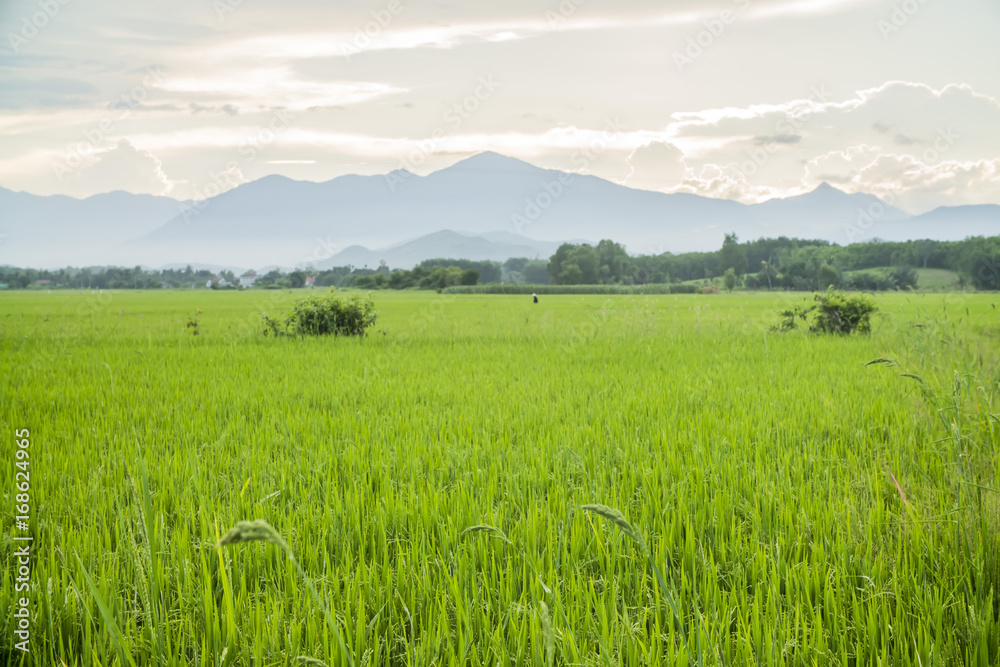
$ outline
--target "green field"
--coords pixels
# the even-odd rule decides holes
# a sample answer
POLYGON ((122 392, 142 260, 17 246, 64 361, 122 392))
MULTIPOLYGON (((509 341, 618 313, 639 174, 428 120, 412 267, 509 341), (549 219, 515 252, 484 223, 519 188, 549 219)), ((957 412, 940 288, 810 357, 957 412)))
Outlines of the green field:
POLYGON ((996 295, 895 294, 875 296, 881 308, 870 336, 839 337, 770 332, 775 309, 810 295, 547 296, 536 306, 526 297, 376 293, 379 321, 366 339, 278 339, 260 336, 260 312, 281 313, 300 293, 254 292, 65 292, 0 294, 5 480, 2 649, 14 642, 15 572, 15 429, 30 429, 31 651, 38 665, 292 665, 303 655, 334 665, 1000 665, 1000 315, 996 295), (264 518, 283 536, 331 614, 330 624, 297 570, 274 545, 258 542, 218 547, 218 541, 237 521, 264 518), (644 538, 663 581, 623 530, 580 507, 590 502, 618 508, 644 538), (504 532, 508 542, 489 531, 462 532, 483 523, 504 532))
POLYGON ((918 289, 925 291, 943 291, 956 290, 958 285, 959 275, 957 272, 945 269, 921 268, 916 269, 918 276, 918 289))

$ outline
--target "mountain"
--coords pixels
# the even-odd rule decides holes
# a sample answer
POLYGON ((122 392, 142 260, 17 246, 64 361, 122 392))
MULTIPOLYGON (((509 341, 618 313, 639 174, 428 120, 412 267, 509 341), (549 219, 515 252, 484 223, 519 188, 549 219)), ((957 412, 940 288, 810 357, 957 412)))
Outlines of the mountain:
MULTIPOLYGON (((118 191, 96 195, 82 200, 62 195, 40 196, 0 188, 0 264, 59 266, 104 263, 109 255, 109 248, 120 246, 126 240, 141 237, 153 231, 177 215, 183 203, 171 198, 118 191)), ((116 261, 132 265, 140 263, 139 258, 132 258, 123 253, 116 261)))
MULTIPOLYGON (((555 243, 575 238, 612 238, 625 244, 633 254, 716 249, 727 231, 734 231, 742 238, 777 235, 821 237, 844 243, 843 225, 855 218, 857 207, 878 200, 868 195, 849 195, 827 186, 799 197, 750 206, 729 200, 637 190, 595 177, 543 169, 517 159, 486 152, 424 177, 401 170, 378 176, 345 176, 323 183, 306 183, 273 176, 234 189, 210 200, 203 210, 175 218, 136 244, 184 250, 192 261, 212 262, 223 245, 229 254, 224 261, 250 256, 255 245, 299 262, 329 257, 328 248, 355 245, 378 247, 446 229, 464 235, 480 235, 501 230, 523 237, 555 243)), ((893 209, 890 218, 905 217, 906 213, 893 209)))
POLYGON ((750 214, 757 227, 756 233, 749 237, 739 235, 743 238, 790 236, 825 239, 842 245, 860 240, 878 223, 906 220, 911 217, 907 212, 889 205, 877 197, 862 193, 848 194, 824 182, 811 192, 790 198, 777 198, 752 206, 750 214))
POLYGON ((933 238, 939 240, 961 240, 969 236, 995 236, 1000 234, 1000 205, 972 205, 953 207, 940 207, 926 213, 892 224, 877 224, 872 226, 872 235, 881 239, 897 241, 913 238, 933 238))
POLYGON ((967 206, 938 209, 915 218, 867 193, 847 194, 826 183, 806 194, 753 205, 683 193, 672 194, 632 189, 600 178, 539 168, 517 159, 487 151, 423 177, 403 170, 372 176, 347 175, 321 183, 296 181, 277 175, 250 182, 198 204, 117 192, 81 200, 64 197, 43 197, 0 190, 0 245, 0 263, 53 266, 88 263, 163 264, 168 262, 252 266, 338 263, 376 266, 381 259, 399 266, 433 257, 458 256, 501 259, 504 252, 533 257, 540 241, 551 246, 571 239, 615 239, 636 254, 718 249, 726 232, 736 232, 741 239, 780 236, 819 238, 842 244, 874 238, 962 238, 971 234, 1000 234, 1000 206, 967 206))
POLYGON ((427 259, 439 258, 504 261, 512 257, 547 258, 554 254, 559 244, 551 242, 535 241, 526 237, 502 232, 477 236, 470 236, 447 230, 443 230, 403 243, 378 250, 371 250, 359 245, 349 247, 330 258, 317 264, 320 269, 336 266, 348 266, 375 268, 383 261, 391 268, 410 268, 427 259))

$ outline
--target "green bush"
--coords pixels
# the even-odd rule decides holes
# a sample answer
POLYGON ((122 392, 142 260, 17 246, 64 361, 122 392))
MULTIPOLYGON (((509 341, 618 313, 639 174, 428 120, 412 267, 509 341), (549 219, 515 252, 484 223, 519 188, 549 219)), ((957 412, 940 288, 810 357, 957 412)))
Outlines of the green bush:
POLYGON ((814 298, 818 303, 808 308, 797 306, 778 312, 782 320, 773 330, 786 331, 796 329, 798 320, 806 321, 809 314, 816 312, 810 330, 815 333, 825 333, 848 334, 856 332, 861 333, 870 333, 870 315, 879 309, 869 296, 862 294, 850 295, 831 289, 824 293, 815 294, 814 298))
POLYGON ((355 296, 344 299, 338 298, 332 291, 328 294, 301 298, 294 302, 291 312, 282 320, 263 315, 265 326, 264 335, 305 335, 364 336, 367 329, 373 325, 378 317, 370 294, 364 301, 355 296))
POLYGON ((843 292, 830 289, 825 294, 816 294, 814 298, 818 303, 816 316, 811 331, 825 333, 849 334, 854 332, 863 333, 870 333, 870 316, 879 309, 870 297, 864 294, 847 295, 843 292))

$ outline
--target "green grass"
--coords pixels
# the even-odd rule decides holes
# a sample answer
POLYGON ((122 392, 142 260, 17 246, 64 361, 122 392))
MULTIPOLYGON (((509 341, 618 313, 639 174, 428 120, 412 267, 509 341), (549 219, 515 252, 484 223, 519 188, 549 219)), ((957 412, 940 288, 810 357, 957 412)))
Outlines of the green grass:
MULTIPOLYGON (((915 268, 917 275, 917 290, 921 292, 946 292, 957 291, 959 287, 959 276, 958 272, 946 269, 926 268, 915 268)), ((845 272, 845 278, 857 273, 872 273, 883 276, 887 276, 893 271, 893 267, 874 267, 876 268, 845 272)))
MULTIPOLYGON (((379 321, 364 340, 264 338, 259 314, 285 312, 296 293, 246 292, 0 293, 0 344, 4 366, 2 425, 8 438, 6 504, 12 507, 14 429, 31 429, 33 649, 42 665, 287 665, 304 655, 331 665, 349 665, 339 635, 356 665, 716 665, 994 665, 1000 663, 1000 404, 1000 318, 991 295, 881 294, 871 336, 846 338, 770 333, 775 308, 812 299, 810 294, 547 296, 536 306, 529 297, 376 292, 379 321), (223 548, 218 543, 239 522, 259 519, 273 526, 288 550, 260 540, 223 548), (597 517, 582 506, 605 505, 597 517)), ((0 605, 14 609, 13 519, 5 519, 0 605)), ((9 612, 3 637, 14 636, 9 612)))
POLYGON ((923 268, 917 268, 916 270, 918 277, 918 287, 921 291, 942 292, 957 289, 959 277, 957 272, 945 269, 923 268))

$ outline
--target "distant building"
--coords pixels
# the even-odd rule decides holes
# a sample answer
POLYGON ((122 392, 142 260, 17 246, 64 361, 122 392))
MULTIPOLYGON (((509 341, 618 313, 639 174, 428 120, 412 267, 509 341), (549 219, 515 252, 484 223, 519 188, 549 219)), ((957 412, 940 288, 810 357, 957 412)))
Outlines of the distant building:
POLYGON ((254 271, 248 271, 239 278, 238 282, 240 287, 248 288, 252 287, 258 278, 258 276, 254 271))
POLYGON ((305 279, 305 285, 303 285, 307 288, 311 288, 315 286, 316 276, 307 276, 305 279))
POLYGON ((229 286, 231 284, 223 278, 219 277, 215 277, 206 282, 206 287, 211 288, 220 288, 229 286))

